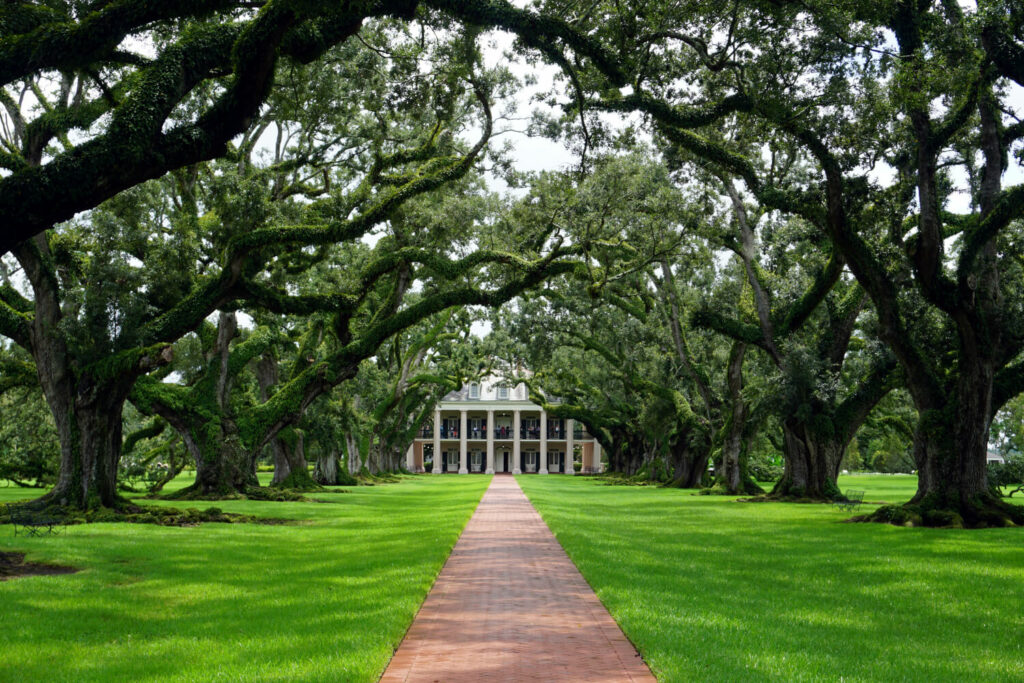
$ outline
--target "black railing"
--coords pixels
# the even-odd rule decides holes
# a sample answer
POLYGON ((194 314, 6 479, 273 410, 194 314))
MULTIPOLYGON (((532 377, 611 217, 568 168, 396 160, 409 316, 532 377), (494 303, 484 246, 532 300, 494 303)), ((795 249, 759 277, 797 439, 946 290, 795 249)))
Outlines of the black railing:
MULTIPOLYGON (((467 439, 487 439, 487 427, 480 428, 467 428, 465 431, 467 439)), ((448 427, 442 426, 440 429, 440 437, 443 439, 456 439, 460 438, 460 429, 457 427, 448 427)), ((432 436, 432 432, 424 435, 426 437, 432 436)))
MULTIPOLYGON (((514 430, 511 426, 496 426, 494 430, 494 438, 498 440, 509 440, 513 438, 514 430)), ((483 440, 488 438, 487 426, 477 428, 467 428, 466 435, 468 439, 483 440)), ((567 438, 567 431, 563 427, 549 426, 547 434, 547 439, 562 440, 567 438)), ((439 430, 440 438, 445 439, 458 439, 460 432, 459 427, 447 427, 442 425, 439 430)), ((520 437, 524 439, 540 439, 540 427, 521 427, 520 437)), ((573 433, 574 440, 592 439, 592 435, 582 428, 574 428, 573 433)), ((433 427, 424 427, 417 431, 417 438, 432 438, 434 434, 433 427)))
POLYGON ((528 439, 540 439, 540 427, 521 427, 521 438, 528 439))

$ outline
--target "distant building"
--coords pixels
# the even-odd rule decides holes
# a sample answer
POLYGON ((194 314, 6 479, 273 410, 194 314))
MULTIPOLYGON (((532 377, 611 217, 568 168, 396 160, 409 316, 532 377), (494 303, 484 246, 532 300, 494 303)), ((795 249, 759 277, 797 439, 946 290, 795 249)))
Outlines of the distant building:
POLYGON ((422 428, 407 452, 407 468, 413 472, 425 472, 425 462, 431 461, 431 471, 436 474, 447 473, 533 473, 542 474, 555 473, 574 474, 573 459, 578 458, 582 465, 581 474, 601 472, 601 446, 593 436, 572 419, 549 418, 546 412, 529 400, 525 384, 509 387, 496 378, 487 376, 483 381, 471 383, 445 396, 435 409, 432 426, 422 428))
POLYGON ((1004 456, 997 452, 989 450, 987 453, 987 464, 996 463, 1005 464, 1005 460, 1004 456))

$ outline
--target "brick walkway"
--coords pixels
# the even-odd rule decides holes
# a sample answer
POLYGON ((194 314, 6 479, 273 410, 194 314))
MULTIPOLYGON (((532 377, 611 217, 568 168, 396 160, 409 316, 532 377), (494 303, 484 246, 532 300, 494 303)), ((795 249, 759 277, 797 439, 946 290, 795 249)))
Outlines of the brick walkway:
POLYGON ((511 476, 495 476, 385 673, 381 683, 409 682, 442 683, 489 681, 585 681, 589 683, 656 680, 590 588, 511 476))

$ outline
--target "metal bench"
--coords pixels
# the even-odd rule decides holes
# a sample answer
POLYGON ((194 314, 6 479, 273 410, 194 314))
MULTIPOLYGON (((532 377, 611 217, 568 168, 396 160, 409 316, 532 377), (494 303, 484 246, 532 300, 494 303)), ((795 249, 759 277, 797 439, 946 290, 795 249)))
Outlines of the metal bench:
POLYGON ((19 527, 30 536, 38 536, 44 534, 57 534, 63 525, 63 520, 49 516, 24 504, 5 504, 7 514, 14 529, 15 536, 17 536, 19 527))
POLYGON ((844 494, 845 500, 837 500, 833 502, 833 506, 839 508, 840 510, 851 511, 857 510, 861 506, 865 492, 862 490, 849 490, 844 494))

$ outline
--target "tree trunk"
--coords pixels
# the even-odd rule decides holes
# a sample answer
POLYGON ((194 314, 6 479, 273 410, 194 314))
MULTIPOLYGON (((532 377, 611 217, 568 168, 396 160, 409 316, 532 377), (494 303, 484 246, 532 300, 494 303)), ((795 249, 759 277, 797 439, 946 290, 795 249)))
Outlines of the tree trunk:
POLYGON ((636 447, 624 437, 614 438, 611 445, 602 444, 608 457, 608 471, 630 476, 636 474, 643 461, 643 449, 636 447))
POLYGON ((225 438, 219 445, 210 444, 203 451, 203 456, 198 459, 196 465, 196 481, 190 489, 183 490, 182 494, 190 490, 200 498, 215 498, 245 493, 249 487, 255 487, 260 484, 253 473, 251 456, 242 445, 236 435, 225 438))
POLYGON ((841 496, 837 483, 839 468, 846 445, 842 439, 815 433, 807 422, 791 417, 783 421, 783 451, 785 463, 784 475, 772 490, 772 497, 791 497, 821 500, 835 500, 841 496))
POLYGON ((274 472, 271 484, 276 485, 285 480, 289 475, 291 471, 291 467, 285 445, 280 438, 274 438, 270 444, 270 449, 273 457, 274 467, 274 472))
POLYGON ((743 428, 734 431, 731 424, 723 444, 721 455, 716 473, 716 480, 712 492, 728 495, 760 495, 766 493, 750 474, 748 469, 749 439, 743 428))
POLYGON ((33 356, 41 387, 54 419, 60 442, 61 456, 58 480, 54 489, 37 501, 38 505, 57 505, 85 510, 100 507, 113 507, 123 501, 116 495, 116 479, 122 444, 122 409, 132 385, 138 375, 153 366, 147 361, 139 360, 136 367, 101 378, 75 372, 73 358, 62 328, 63 317, 61 295, 58 280, 48 268, 42 255, 50 256, 46 236, 40 235, 16 248, 15 254, 35 294, 34 313, 26 337, 17 341, 33 356))
POLYGON ((297 430, 290 431, 288 436, 294 433, 294 438, 276 437, 271 442, 272 451, 274 455, 275 467, 272 486, 297 490, 312 490, 320 487, 310 475, 307 461, 304 455, 304 437, 302 432, 297 430))
MULTIPOLYGON (((358 475, 362 468, 358 439, 354 433, 350 432, 345 435, 345 445, 347 453, 347 457, 348 471, 350 475, 354 476, 358 475)), ((440 456, 435 454, 435 458, 440 456)))
POLYGON ((700 449, 701 455, 695 455, 693 450, 687 442, 676 447, 672 452, 673 470, 673 479, 670 486, 678 488, 699 488, 703 486, 703 480, 708 464, 708 449, 700 449))
POLYGON ((367 470, 372 476, 381 472, 381 448, 377 445, 371 442, 371 443, 368 449, 365 464, 367 470))
POLYGON ((344 469, 340 467, 340 459, 338 451, 333 448, 327 455, 320 455, 317 459, 314 475, 314 480, 321 485, 341 485, 348 486, 357 485, 358 481, 348 474, 344 469))
POLYGON ((716 472, 715 492, 731 495, 745 494, 754 495, 764 493, 763 489, 751 478, 747 470, 748 443, 747 432, 748 427, 749 407, 742 395, 743 382, 742 369, 746 345, 741 343, 735 343, 731 352, 727 373, 727 387, 730 411, 727 416, 725 425, 722 430, 721 454, 716 472))
POLYGON ((318 456, 315 467, 314 474, 314 478, 316 482, 322 485, 337 485, 339 482, 338 476, 339 472, 337 452, 332 449, 329 453, 318 456))
POLYGON ((61 506, 86 510, 101 507, 115 507, 123 501, 116 494, 117 473, 122 443, 122 412, 126 392, 119 387, 102 385, 84 395, 80 394, 69 400, 60 400, 50 404, 58 429, 61 446, 61 462, 59 478, 55 488, 40 500, 45 504, 57 504, 61 506))
POLYGON ((259 485, 254 472, 254 458, 243 446, 237 435, 237 429, 232 420, 222 419, 218 422, 197 420, 193 423, 187 423, 183 417, 172 413, 162 407, 159 412, 178 433, 182 438, 186 448, 192 456, 196 467, 196 477, 193 484, 172 495, 173 498, 210 499, 244 495, 247 489, 259 485))
POLYGON ((400 473, 405 467, 405 454, 407 449, 393 446, 389 450, 389 457, 388 468, 391 473, 400 473))
MULTIPOLYGON (((1018 506, 1007 505, 991 493, 987 479, 986 461, 992 409, 992 373, 983 366, 969 374, 961 374, 956 392, 957 398, 944 408, 923 410, 915 431, 914 454, 919 476, 917 493, 906 507, 909 522, 929 526, 954 526, 979 527, 1024 524, 1024 511, 1018 506)), ((883 515, 892 513, 884 509, 878 512, 883 515)))

